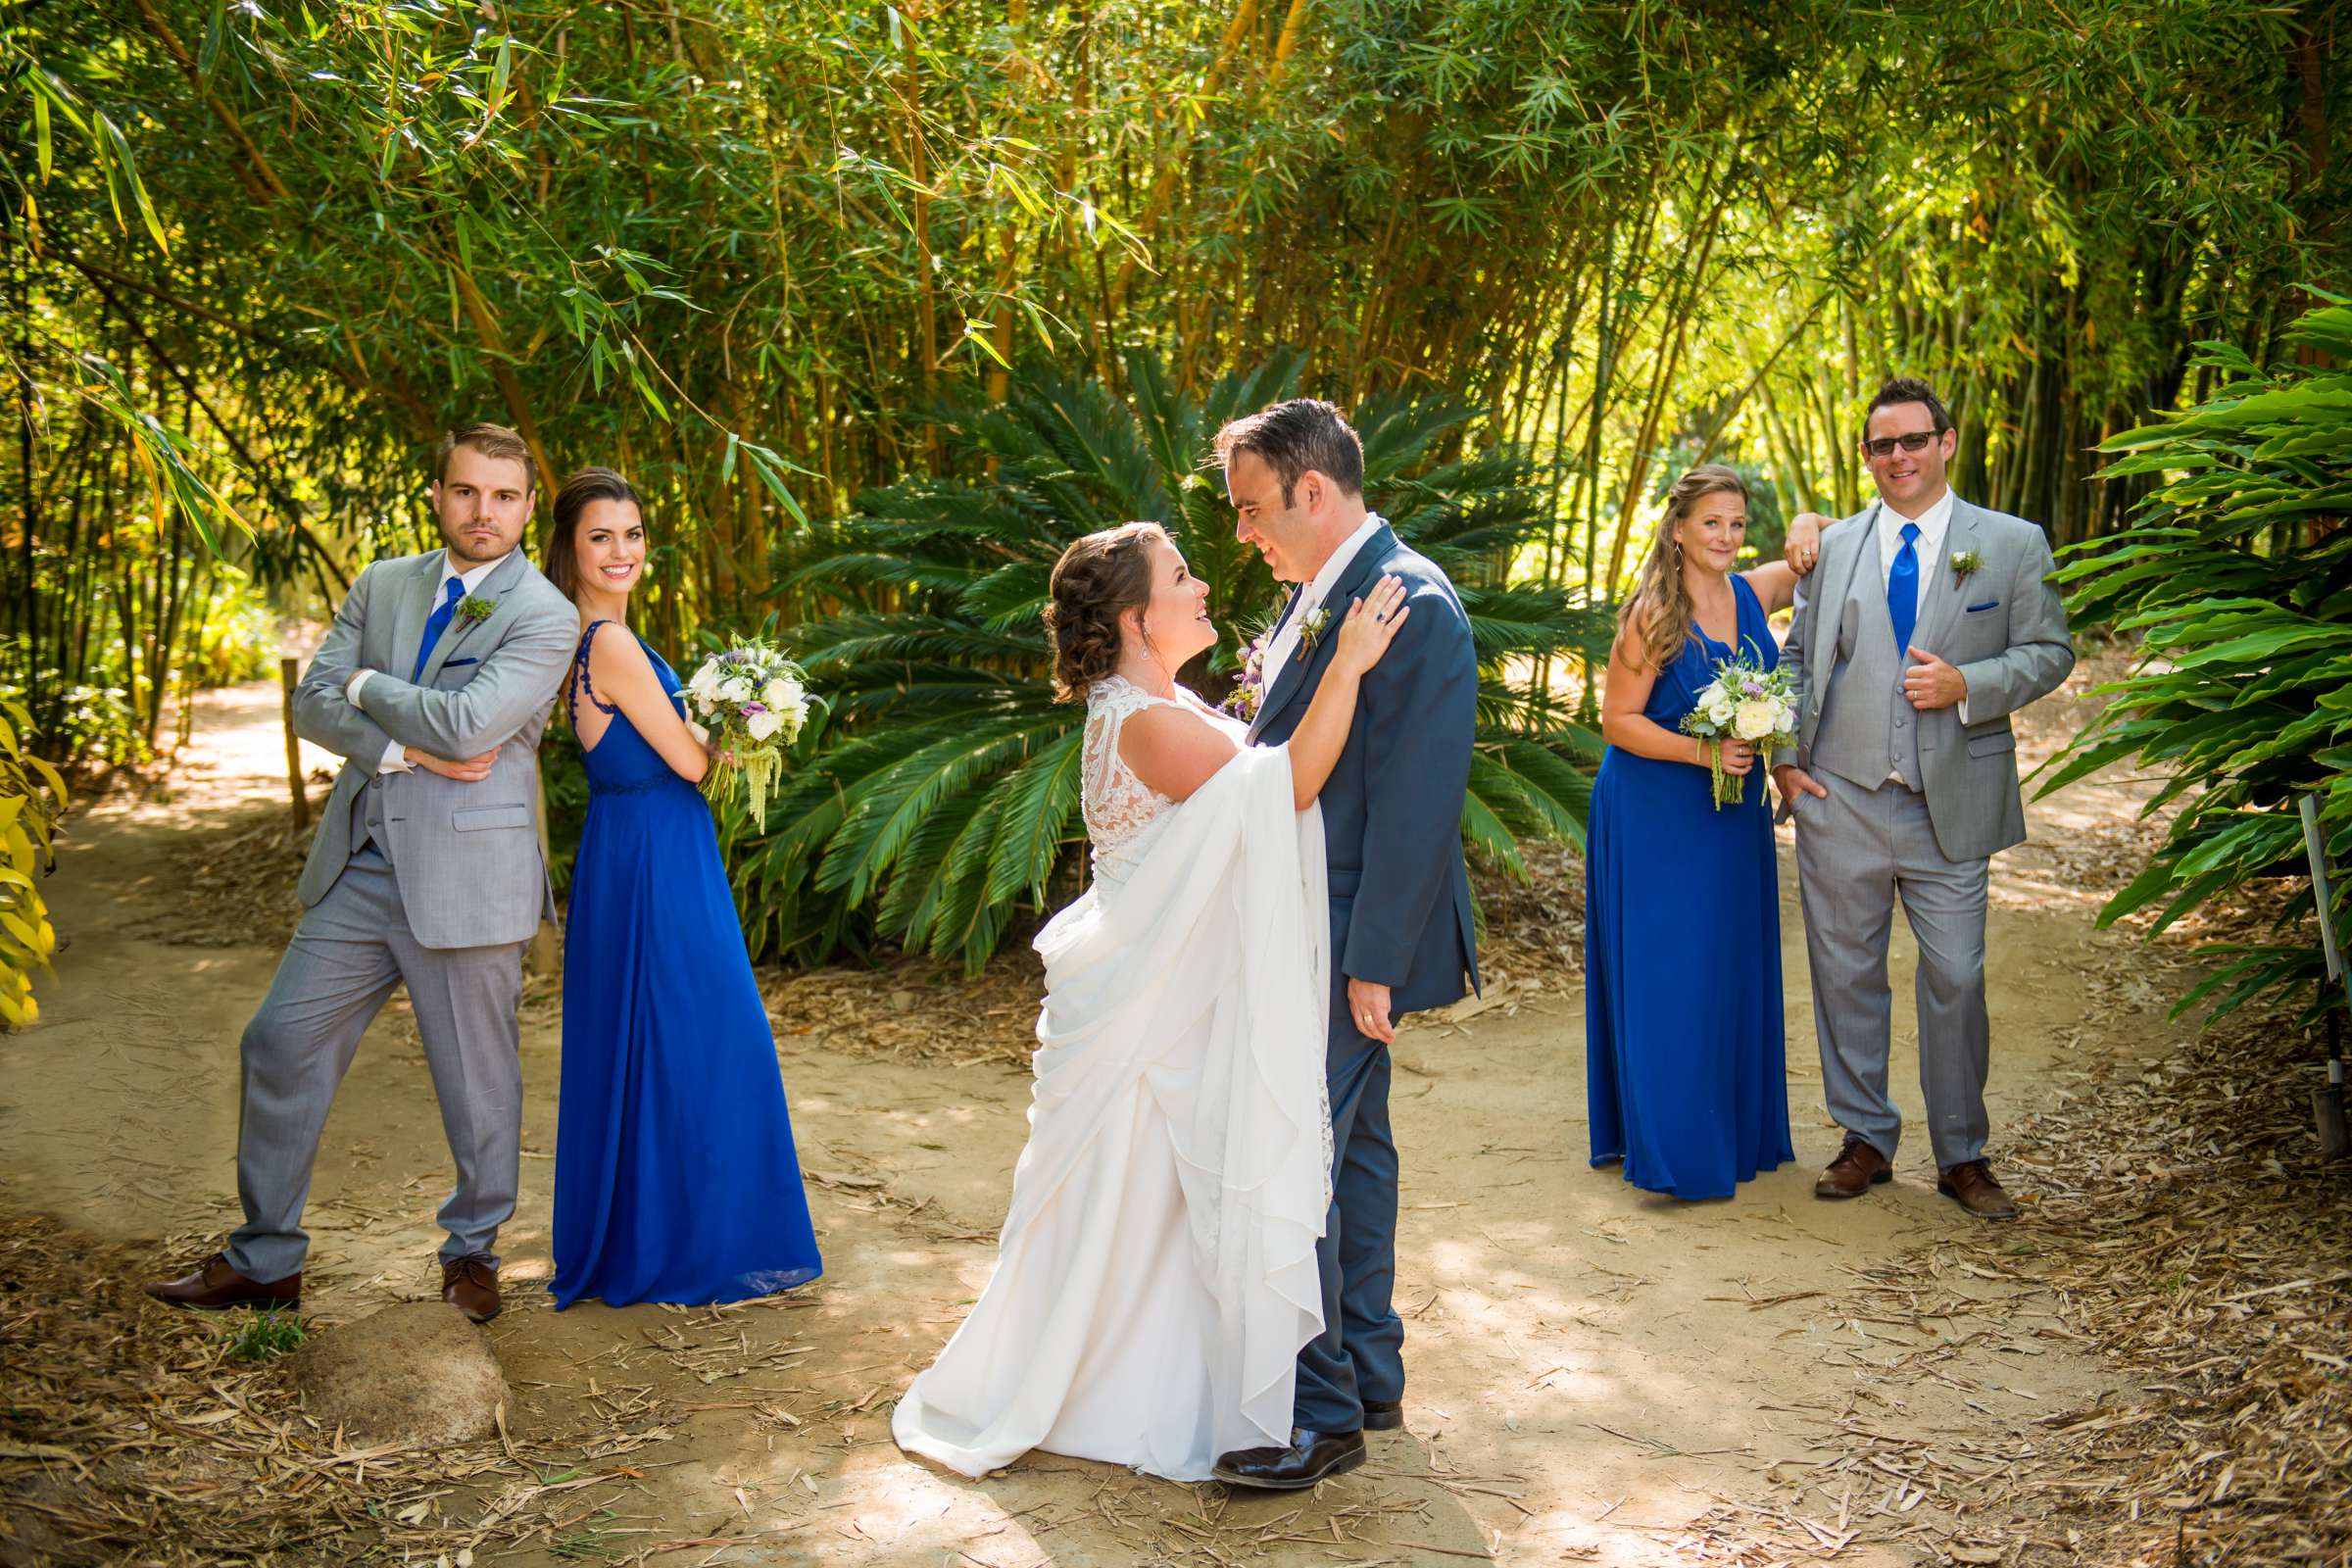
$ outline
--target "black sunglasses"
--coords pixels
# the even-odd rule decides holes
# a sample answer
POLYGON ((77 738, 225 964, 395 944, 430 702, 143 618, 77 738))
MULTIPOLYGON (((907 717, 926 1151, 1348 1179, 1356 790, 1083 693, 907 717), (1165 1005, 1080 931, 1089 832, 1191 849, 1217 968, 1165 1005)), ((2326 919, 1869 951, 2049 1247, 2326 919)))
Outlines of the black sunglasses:
POLYGON ((1941 431, 1908 433, 1897 437, 1866 438, 1859 444, 1873 458, 1885 458, 1890 456, 1898 446, 1907 453, 1918 453, 1938 438, 1941 431))

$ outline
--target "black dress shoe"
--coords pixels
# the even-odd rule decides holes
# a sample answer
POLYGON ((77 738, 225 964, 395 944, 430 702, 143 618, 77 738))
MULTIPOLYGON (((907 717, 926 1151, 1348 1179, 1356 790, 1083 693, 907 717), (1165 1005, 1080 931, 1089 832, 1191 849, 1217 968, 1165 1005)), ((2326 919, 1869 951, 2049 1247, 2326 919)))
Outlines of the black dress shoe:
POLYGON ((1267 1490, 1297 1490, 1308 1488, 1329 1477, 1354 1469, 1364 1462, 1366 1452, 1360 1432, 1330 1434, 1295 1427, 1289 1447, 1266 1446, 1234 1451, 1221 1456, 1211 1470, 1214 1477, 1231 1485, 1267 1490))
POLYGON ((1363 1413, 1363 1431, 1395 1431, 1404 1427, 1400 1400, 1387 1401, 1366 1399, 1362 1401, 1363 1413))

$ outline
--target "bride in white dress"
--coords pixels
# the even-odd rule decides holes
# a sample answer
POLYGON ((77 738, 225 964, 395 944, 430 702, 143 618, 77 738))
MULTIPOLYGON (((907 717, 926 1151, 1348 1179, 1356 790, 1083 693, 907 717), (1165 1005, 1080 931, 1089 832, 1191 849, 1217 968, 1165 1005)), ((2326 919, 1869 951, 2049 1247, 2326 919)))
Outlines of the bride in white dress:
POLYGON ((1049 612, 1061 695, 1088 703, 1080 760, 1082 807, 1093 850, 1093 885, 1035 939, 1047 966, 1028 1143, 1017 1163, 995 1274, 956 1335, 897 1404, 892 1427, 900 1447, 978 1478, 1033 1448, 1129 1466, 1176 1481, 1205 1480, 1220 1452, 1290 1441, 1297 1352, 1322 1326, 1315 1251, 1330 1199, 1331 1130, 1324 1083, 1330 932, 1318 794, 1348 737, 1360 676, 1380 659, 1405 615, 1402 587, 1391 578, 1322 632, 1340 643, 1302 724, 1285 747, 1250 748, 1244 727, 1174 682, 1174 671, 1215 642, 1201 584, 1158 524, 1137 523, 1081 538, 1056 563, 1049 612))

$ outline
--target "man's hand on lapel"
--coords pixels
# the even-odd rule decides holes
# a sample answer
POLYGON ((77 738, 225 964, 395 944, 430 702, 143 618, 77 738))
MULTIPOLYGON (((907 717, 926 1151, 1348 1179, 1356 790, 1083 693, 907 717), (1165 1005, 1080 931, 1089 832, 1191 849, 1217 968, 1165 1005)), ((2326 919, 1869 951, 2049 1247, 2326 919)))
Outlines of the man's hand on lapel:
POLYGON ((1965 700, 1968 694, 1966 677, 1955 666, 1913 645, 1906 652, 1915 662, 1905 669, 1903 684, 1906 698, 1917 710, 1932 710, 1951 707, 1965 700))

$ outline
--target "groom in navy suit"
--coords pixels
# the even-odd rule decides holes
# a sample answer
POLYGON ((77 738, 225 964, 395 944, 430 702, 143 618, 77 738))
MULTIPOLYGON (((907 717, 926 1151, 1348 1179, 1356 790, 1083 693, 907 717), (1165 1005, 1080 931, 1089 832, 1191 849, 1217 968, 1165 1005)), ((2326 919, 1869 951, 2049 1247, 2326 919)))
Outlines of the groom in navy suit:
POLYGON ((1388 574, 1402 580, 1411 612, 1386 656, 1363 677, 1350 735, 1320 796, 1329 875, 1332 990, 1327 1067, 1335 1139, 1334 1199, 1319 1250, 1324 1331, 1299 1353, 1292 1444, 1223 1454, 1214 1474, 1236 1486, 1299 1489, 1363 1463, 1363 1431, 1402 1427, 1402 1324, 1393 1308, 1398 1164, 1388 1110, 1395 1024, 1407 1012, 1454 1003, 1476 979, 1475 940, 1460 830, 1472 748, 1478 678, 1468 620, 1449 579, 1365 508, 1361 443, 1334 406, 1297 398, 1227 425, 1215 439, 1241 541, 1259 549, 1278 579, 1295 585, 1262 662, 1266 689, 1250 739, 1281 745, 1298 725, 1335 648, 1337 618, 1388 574))

